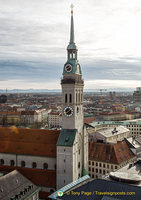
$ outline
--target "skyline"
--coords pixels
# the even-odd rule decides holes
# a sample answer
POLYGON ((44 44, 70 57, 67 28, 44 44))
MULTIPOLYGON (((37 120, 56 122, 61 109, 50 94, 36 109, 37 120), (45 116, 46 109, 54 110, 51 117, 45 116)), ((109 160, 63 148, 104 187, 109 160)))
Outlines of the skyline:
POLYGON ((48 0, 43 0, 39 2, 38 0, 8 0, 4 1, 0 0, 0 19, 1 23, 0 34, 0 84, 0 89, 26 89, 30 88, 41 89, 61 89, 60 80, 63 70, 63 66, 67 59, 67 53, 66 49, 69 42, 70 26, 70 4, 74 3, 74 21, 75 41, 78 48, 78 57, 82 70, 83 77, 85 81, 85 89, 110 88, 133 88, 140 87, 141 72, 140 67, 141 56, 140 54, 141 50, 140 43, 141 28, 138 26, 141 19, 141 3, 137 0, 133 1, 129 0, 121 0, 117 1, 107 0, 95 1, 97 0, 80 0, 74 1, 69 1, 62 0, 61 2, 48 0))

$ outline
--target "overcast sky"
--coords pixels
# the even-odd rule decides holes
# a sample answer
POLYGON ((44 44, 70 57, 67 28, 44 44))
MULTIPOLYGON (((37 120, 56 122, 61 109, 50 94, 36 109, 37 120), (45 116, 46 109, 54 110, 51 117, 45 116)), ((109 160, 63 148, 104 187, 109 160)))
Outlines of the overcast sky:
POLYGON ((108 88, 118 88, 122 87, 130 88, 134 88, 141 85, 141 1, 139 0, 52 0, 0 0, 0 89, 11 89, 15 88, 22 89, 34 88, 39 89, 60 89, 60 80, 63 70, 63 66, 66 61, 66 48, 69 42, 70 24, 70 3, 74 4, 75 41, 78 47, 79 61, 82 69, 83 77, 85 81, 85 89, 108 88))

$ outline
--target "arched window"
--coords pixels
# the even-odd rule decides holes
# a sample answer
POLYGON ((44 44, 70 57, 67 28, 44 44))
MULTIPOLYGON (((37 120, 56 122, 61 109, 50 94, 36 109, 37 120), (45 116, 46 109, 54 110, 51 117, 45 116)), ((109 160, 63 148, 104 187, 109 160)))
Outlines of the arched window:
POLYGON ((78 164, 78 168, 80 168, 80 161, 78 164))
POLYGON ((72 94, 69 94, 69 102, 72 103, 72 94))
POLYGON ((67 94, 65 94, 65 103, 67 103, 67 94))
POLYGON ((44 163, 43 166, 44 169, 48 169, 48 164, 46 163, 44 163))
POLYGON ((10 160, 10 165, 13 166, 15 165, 15 161, 14 160, 10 160))
POLYGON ((56 168, 56 163, 54 166, 55 170, 56 168))
POLYGON ((25 161, 21 161, 21 167, 25 167, 25 161))
POLYGON ((76 104, 77 102, 77 91, 76 93, 76 104))
POLYGON ((4 165, 4 160, 2 159, 0 159, 0 165, 4 165))
POLYGON ((78 93, 78 103, 80 103, 80 93, 78 93))
POLYGON ((33 168, 36 168, 37 167, 37 163, 35 162, 33 162, 32 165, 33 168))
POLYGON ((83 99, 82 92, 81 93, 81 103, 83 103, 83 99))

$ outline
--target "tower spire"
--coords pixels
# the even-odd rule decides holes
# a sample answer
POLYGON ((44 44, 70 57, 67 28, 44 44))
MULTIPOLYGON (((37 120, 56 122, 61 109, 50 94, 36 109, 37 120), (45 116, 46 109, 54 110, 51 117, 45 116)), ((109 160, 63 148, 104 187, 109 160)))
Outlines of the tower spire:
POLYGON ((71 6, 71 24, 70 37, 70 44, 73 44, 74 42, 74 28, 73 15, 73 9, 74 5, 72 3, 71 6))

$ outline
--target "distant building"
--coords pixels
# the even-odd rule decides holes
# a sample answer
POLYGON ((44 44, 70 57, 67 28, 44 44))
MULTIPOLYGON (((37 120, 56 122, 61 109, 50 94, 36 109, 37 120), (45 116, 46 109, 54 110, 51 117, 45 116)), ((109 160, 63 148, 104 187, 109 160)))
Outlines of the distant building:
POLYGON ((0 124, 4 126, 9 125, 14 125, 12 124, 19 125, 21 121, 21 116, 20 112, 8 111, 0 111, 0 124))
POLYGON ((140 117, 140 113, 138 113, 134 111, 135 112, 116 112, 106 113, 102 113, 100 116, 101 120, 106 121, 117 121, 130 120, 135 119, 140 117))
POLYGON ((48 110, 44 109, 38 109, 40 110, 30 111, 21 111, 21 124, 26 125, 28 125, 36 123, 41 123, 39 124, 43 123, 47 123, 48 114, 51 112, 51 109, 48 110))
POLYGON ((95 132, 97 129, 97 131, 102 129, 104 128, 117 127, 121 125, 126 127, 126 128, 130 130, 131 136, 140 136, 141 134, 141 118, 137 118, 139 119, 128 120, 122 121, 103 121, 90 123, 90 125, 94 127, 93 128, 91 127, 91 131, 92 133, 95 129, 95 132))
POLYGON ((99 142, 106 143, 117 143, 117 141, 121 141, 125 139, 124 138, 130 137, 130 133, 129 129, 125 128, 127 127, 121 126, 119 126, 117 127, 104 129, 98 130, 94 132, 89 134, 89 141, 99 142))
POLYGON ((50 112, 48 116, 48 127, 51 128, 60 128, 62 125, 62 113, 60 112, 50 112))
POLYGON ((14 200, 19 199, 38 200, 39 198, 39 194, 40 188, 38 187, 25 177, 16 170, 13 171, 7 174, 0 177, 0 199, 3 200, 14 200))
POLYGON ((137 87, 136 90, 135 92, 134 90, 133 97, 134 101, 137 102, 141 102, 141 87, 137 87))
POLYGON ((124 166, 128 163, 130 163, 137 159, 136 158, 134 154, 130 149, 126 143, 125 141, 121 141, 114 144, 107 144, 95 142, 90 142, 89 145, 89 174, 91 177, 92 178, 97 178, 101 177, 106 174, 108 174, 112 171, 116 170, 124 166))

